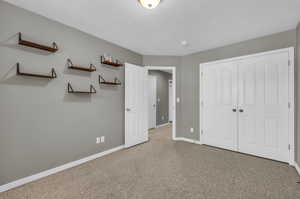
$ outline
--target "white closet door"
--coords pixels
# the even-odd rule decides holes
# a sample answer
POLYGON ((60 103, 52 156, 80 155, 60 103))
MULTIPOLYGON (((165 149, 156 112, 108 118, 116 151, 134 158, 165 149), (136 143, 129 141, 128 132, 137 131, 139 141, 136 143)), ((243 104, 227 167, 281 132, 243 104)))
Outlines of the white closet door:
POLYGON ((147 71, 144 67, 138 66, 131 64, 126 63, 125 66, 125 147, 129 147, 148 141, 148 76, 147 71))
POLYGON ((235 109, 237 102, 237 63, 223 63, 219 64, 205 66, 202 70, 203 81, 201 82, 202 94, 203 122, 203 130, 202 142, 205 144, 223 148, 231 150, 237 150, 237 114, 235 109))
POLYGON ((148 105, 148 128, 150 129, 152 128, 156 128, 156 112, 157 102, 156 104, 157 98, 157 81, 156 76, 150 75, 148 75, 148 100, 149 98, 148 105))
POLYGON ((288 162, 289 155, 288 146, 289 141, 288 140, 288 53, 277 53, 258 57, 250 58, 241 61, 238 66, 239 82, 239 113, 239 151, 245 153, 281 161, 288 162))

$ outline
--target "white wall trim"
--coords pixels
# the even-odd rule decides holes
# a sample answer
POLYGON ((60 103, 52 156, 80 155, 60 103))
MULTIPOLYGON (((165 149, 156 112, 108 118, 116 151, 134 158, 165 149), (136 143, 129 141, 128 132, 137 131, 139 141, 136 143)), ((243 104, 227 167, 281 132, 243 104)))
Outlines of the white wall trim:
POLYGON ((197 140, 195 140, 187 138, 181 137, 177 137, 172 140, 177 141, 182 141, 191 143, 195 144, 199 144, 201 143, 197 140))
POLYGON ((298 162, 294 162, 294 165, 293 165, 296 169, 299 175, 300 175, 300 168, 298 164, 296 163, 298 162))
POLYGON ((289 142, 290 146, 289 159, 288 163, 293 166, 295 162, 295 140, 294 119, 294 111, 295 107, 294 96, 294 61, 295 57, 294 53, 295 53, 294 47, 288 47, 290 48, 286 48, 270 51, 243 56, 220 60, 200 64, 199 77, 200 79, 199 84, 200 82, 199 90, 200 88, 199 95, 199 133, 200 143, 204 144, 203 139, 203 137, 201 133, 202 128, 201 126, 203 118, 203 112, 201 106, 202 96, 203 96, 202 92, 203 88, 202 89, 203 82, 202 84, 203 79, 201 74, 204 66, 208 66, 213 64, 217 64, 229 62, 242 60, 242 59, 255 57, 267 55, 274 54, 282 52, 288 52, 289 56, 290 65, 289 68, 289 103, 290 101, 289 118, 289 142))
POLYGON ((294 47, 289 48, 285 49, 285 51, 287 50, 289 54, 289 63, 290 61, 289 70, 289 75, 288 79, 289 83, 289 100, 290 106, 288 118, 289 125, 288 128, 290 149, 289 154, 289 163, 290 165, 294 165, 295 163, 295 130, 295 126, 294 122, 295 118, 294 119, 295 112, 294 114, 295 109, 294 87, 295 86, 294 81, 294 71, 295 73, 294 67, 295 51, 294 47))
POLYGON ((168 122, 168 123, 161 124, 156 126, 156 128, 158 128, 169 125, 170 124, 172 124, 168 122))
POLYGON ((147 70, 166 70, 164 69, 172 70, 172 75, 173 87, 173 99, 174 111, 172 125, 172 139, 175 140, 176 134, 176 113, 177 109, 176 98, 177 97, 176 92, 177 85, 176 78, 176 67, 174 66, 146 66, 147 70))
POLYGON ((243 56, 234 57, 225 59, 203 63, 200 64, 200 66, 203 65, 211 65, 223 63, 235 61, 243 60, 243 59, 255 57, 267 55, 280 53, 281 52, 289 52, 294 51, 294 47, 290 47, 288 48, 278 49, 276 50, 268 51, 260 53, 251 54, 243 56))
POLYGON ((122 145, 117 147, 116 147, 100 153, 89 156, 85 158, 68 163, 58 167, 41 172, 15 181, 9 183, 4 185, 0 186, 0 193, 23 185, 37 180, 48 176, 62 171, 79 165, 87 162, 104 156, 123 149, 125 147, 122 145))

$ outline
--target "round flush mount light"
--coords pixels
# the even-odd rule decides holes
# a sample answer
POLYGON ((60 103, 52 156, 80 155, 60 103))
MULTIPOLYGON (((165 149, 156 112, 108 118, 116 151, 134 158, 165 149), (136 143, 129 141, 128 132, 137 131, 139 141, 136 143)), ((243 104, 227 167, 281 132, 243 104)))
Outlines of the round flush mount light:
POLYGON ((161 0, 138 0, 142 6, 148 9, 153 9, 158 6, 161 0))
POLYGON ((184 39, 181 43, 182 46, 188 46, 188 42, 185 40, 184 39))

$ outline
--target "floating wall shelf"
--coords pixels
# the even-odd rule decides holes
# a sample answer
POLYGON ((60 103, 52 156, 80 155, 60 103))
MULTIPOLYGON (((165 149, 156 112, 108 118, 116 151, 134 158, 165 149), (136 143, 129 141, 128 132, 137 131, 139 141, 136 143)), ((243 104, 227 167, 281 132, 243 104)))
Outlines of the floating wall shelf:
POLYGON ((51 75, 47 75, 37 74, 28 73, 20 72, 20 65, 21 64, 17 63, 17 75, 25 76, 36 77, 40 78, 53 79, 57 77, 57 75, 54 68, 51 69, 51 75))
POLYGON ((68 67, 69 69, 78 70, 89 72, 93 72, 96 71, 96 67, 92 64, 91 63, 89 68, 80 66, 74 66, 71 60, 69 59, 67 60, 68 64, 68 67))
POLYGON ((74 91, 70 83, 68 83, 68 93, 83 94, 92 94, 96 93, 96 89, 91 85, 90 86, 90 90, 88 91, 74 91))
POLYGON ((105 60, 104 56, 101 56, 101 64, 110 65, 110 66, 119 67, 123 66, 124 65, 117 60, 115 62, 107 60, 105 60))
POLYGON ((34 48, 38 49, 43 50, 54 53, 55 52, 58 50, 58 47, 54 41, 52 45, 52 47, 42 45, 28 41, 22 39, 22 35, 20 31, 19 36, 19 45, 21 45, 34 48))
POLYGON ((121 85, 121 83, 116 77, 113 82, 106 81, 100 74, 99 76, 99 84, 112 85, 121 85))

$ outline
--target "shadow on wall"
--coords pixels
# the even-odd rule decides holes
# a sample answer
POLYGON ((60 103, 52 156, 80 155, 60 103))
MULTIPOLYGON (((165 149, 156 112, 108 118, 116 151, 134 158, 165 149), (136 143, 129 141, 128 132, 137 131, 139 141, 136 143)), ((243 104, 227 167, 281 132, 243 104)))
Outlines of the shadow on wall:
POLYGON ((10 37, 5 40, 0 42, 0 46, 9 48, 14 49, 21 50, 29 53, 43 55, 50 55, 53 53, 45 51, 41 51, 41 50, 24 46, 18 44, 18 33, 16 33, 16 34, 10 37))
POLYGON ((100 84, 100 88, 104 90, 111 90, 116 91, 122 88, 122 86, 121 85, 117 86, 113 85, 108 85, 100 84))
POLYGON ((2 76, 0 80, 0 84, 13 85, 31 86, 40 87, 46 87, 49 83, 52 80, 47 79, 37 78, 32 77, 20 76, 16 75, 16 73, 17 65, 15 64, 14 66, 10 67, 8 71, 2 76))

